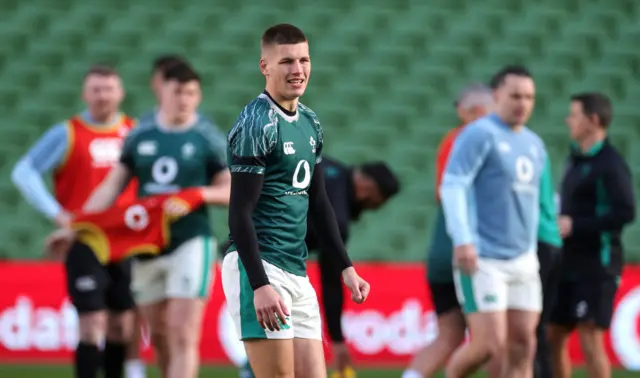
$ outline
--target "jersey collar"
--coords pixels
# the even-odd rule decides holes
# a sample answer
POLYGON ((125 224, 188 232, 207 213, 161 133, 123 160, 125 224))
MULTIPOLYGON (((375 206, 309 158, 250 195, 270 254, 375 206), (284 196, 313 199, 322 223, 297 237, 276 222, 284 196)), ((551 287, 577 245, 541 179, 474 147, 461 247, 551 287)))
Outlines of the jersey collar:
POLYGON ((265 90, 259 97, 267 100, 270 104, 272 109, 273 109, 283 118, 290 123, 294 122, 298 120, 299 116, 297 109, 293 112, 289 111, 285 109, 273 99, 269 93, 265 90))

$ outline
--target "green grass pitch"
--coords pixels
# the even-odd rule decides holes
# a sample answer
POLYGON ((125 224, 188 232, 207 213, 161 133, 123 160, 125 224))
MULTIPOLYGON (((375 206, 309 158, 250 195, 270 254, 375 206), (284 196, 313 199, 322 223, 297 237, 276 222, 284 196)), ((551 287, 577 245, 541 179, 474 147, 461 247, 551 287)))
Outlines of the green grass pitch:
MULTIPOLYGON (((41 365, 37 366, 15 365, 0 365, 0 377, 39 378, 68 378, 72 377, 72 369, 68 366, 47 366, 41 365)), ((228 367, 206 366, 202 368, 199 376, 202 378, 238 378, 238 373, 236 368, 228 367)), ((392 370, 384 369, 368 370, 360 369, 358 372, 358 378, 400 378, 402 370, 392 370)), ((619 371, 614 371, 613 378, 631 378, 638 377, 638 372, 619 371)), ((586 373, 581 370, 576 370, 572 378, 586 378, 586 373)), ((154 369, 149 369, 147 378, 160 378, 154 369)), ((480 373, 477 377, 484 377, 480 373)))

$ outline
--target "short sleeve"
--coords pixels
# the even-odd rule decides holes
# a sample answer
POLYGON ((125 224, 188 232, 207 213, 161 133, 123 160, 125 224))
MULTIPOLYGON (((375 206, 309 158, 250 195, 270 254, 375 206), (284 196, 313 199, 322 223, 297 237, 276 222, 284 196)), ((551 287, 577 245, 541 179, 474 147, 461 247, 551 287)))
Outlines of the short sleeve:
POLYGON ((275 147, 277 139, 277 120, 270 117, 266 120, 261 120, 261 117, 250 117, 245 115, 245 110, 234 126, 228 136, 230 167, 231 172, 237 172, 259 174, 264 174, 268 157, 275 147))

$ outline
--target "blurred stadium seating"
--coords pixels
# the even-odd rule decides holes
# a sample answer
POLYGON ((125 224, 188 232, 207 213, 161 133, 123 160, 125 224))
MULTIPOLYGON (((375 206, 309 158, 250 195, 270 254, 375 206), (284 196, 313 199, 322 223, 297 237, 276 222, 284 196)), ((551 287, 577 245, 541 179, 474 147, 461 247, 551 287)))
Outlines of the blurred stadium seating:
MULTIPOLYGON (((615 114, 611 140, 627 155, 640 185, 640 48, 640 2, 629 0, 541 0, 534 2, 519 0, 464 1, 460 0, 329 0, 313 3, 273 0, 269 2, 233 0, 210 2, 99 0, 18 1, 0 0, 0 33, 0 109, 5 117, 0 153, 0 210, 0 258, 28 258, 40 256, 43 235, 51 227, 30 209, 10 183, 9 174, 18 156, 48 127, 82 108, 78 90, 84 70, 92 63, 112 63, 122 72, 128 92, 124 110, 135 115, 151 108, 153 100, 148 87, 150 63, 158 54, 170 52, 185 54, 203 74, 206 94, 202 110, 213 117, 224 131, 229 128, 242 107, 264 88, 258 67, 260 33, 271 24, 290 21, 305 30, 311 42, 313 74, 304 102, 316 111, 324 124, 328 155, 355 163, 370 159, 388 159, 401 175, 404 192, 378 214, 369 214, 354 228, 351 250, 356 259, 420 260, 424 258, 434 203, 433 172, 435 147, 445 131, 457 124, 452 102, 457 91, 469 81, 486 80, 492 72, 507 63, 526 63, 534 73, 539 95, 536 110, 530 125, 542 135, 552 156, 557 180, 563 168, 568 143, 564 121, 569 95, 575 91, 602 90, 614 98, 615 114)), ((636 227, 626 233, 629 258, 640 262, 640 230, 636 227)), ((225 233, 224 216, 218 214, 216 231, 225 233)))

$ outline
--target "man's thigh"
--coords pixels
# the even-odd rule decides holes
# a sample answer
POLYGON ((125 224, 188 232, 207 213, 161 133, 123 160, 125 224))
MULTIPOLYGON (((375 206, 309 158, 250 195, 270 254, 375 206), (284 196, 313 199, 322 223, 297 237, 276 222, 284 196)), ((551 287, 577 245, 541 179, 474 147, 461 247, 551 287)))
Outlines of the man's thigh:
POLYGON ((609 329, 613 313, 614 305, 614 300, 618 287, 617 280, 611 276, 611 278, 595 279, 578 281, 573 288, 574 292, 574 297, 573 306, 577 324, 592 324, 598 329, 605 330, 609 329))
POLYGON ((106 296, 106 291, 109 284, 109 278, 105 268, 99 261, 91 249, 83 243, 75 242, 70 249, 65 262, 67 290, 74 306, 80 315, 97 311, 101 311, 107 309, 106 296))
POLYGON ((291 305, 291 321, 294 326, 294 338, 322 341, 322 322, 319 304, 315 290, 311 284, 308 277, 304 277, 296 276, 290 273, 284 272, 283 279, 283 285, 291 289, 294 293, 291 305))
POLYGON ((251 339, 243 341, 249 362, 256 378, 274 378, 272 377, 290 378, 294 377, 294 339, 251 339))
POLYGON ((106 305, 108 310, 112 313, 118 314, 132 309, 136 306, 131 289, 132 279, 132 260, 128 259, 124 261, 110 264, 106 266, 106 271, 109 277, 109 284, 106 290, 106 305))
POLYGON ((294 338, 294 365, 295 377, 322 378, 327 377, 326 365, 324 355, 323 345, 321 340, 316 339, 298 338, 294 338))
POLYGON ((540 279, 538 275, 534 275, 527 278, 523 278, 510 284, 509 288, 507 308, 510 310, 538 313, 542 311, 543 298, 542 297, 542 288, 540 279))
POLYGON ((287 282, 281 270, 263 261, 263 265, 271 285, 282 298, 291 313, 285 325, 279 330, 272 331, 265 329, 258 323, 254 303, 254 292, 250 285, 247 274, 239 260, 237 252, 233 251, 226 255, 222 264, 222 281, 228 310, 234 322, 236 330, 242 341, 252 341, 266 339, 273 339, 280 340, 293 339, 296 325, 293 321, 294 308, 291 293, 291 289, 286 287, 287 282))
POLYGON ((143 306, 147 307, 165 301, 166 285, 167 256, 161 256, 150 259, 133 260, 132 265, 132 281, 131 288, 134 299, 137 306, 143 306))
POLYGON ((454 310, 460 310, 460 305, 457 298, 455 284, 452 282, 445 283, 433 282, 429 282, 429 288, 431 295, 433 305, 437 316, 440 316, 454 310))
POLYGON ((557 284, 557 289, 555 294, 556 298, 550 313, 549 316, 549 323, 560 327, 569 331, 573 330, 577 324, 577 320, 575 308, 576 301, 574 292, 575 282, 566 281, 562 281, 557 284))
POLYGON ((214 239, 210 237, 195 237, 185 242, 179 246, 168 256, 170 263, 170 267, 167 271, 166 282, 166 292, 165 294, 167 299, 179 298, 188 299, 207 299, 210 293, 215 270, 213 269, 215 265, 216 244, 214 239))
POLYGON ((506 311, 508 302, 508 278, 503 272, 500 267, 500 263, 493 260, 480 258, 478 261, 478 270, 471 275, 467 275, 461 272, 457 269, 454 270, 454 281, 458 300, 465 314, 506 311))

